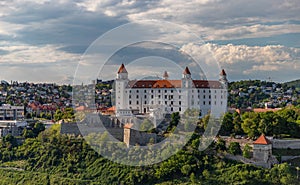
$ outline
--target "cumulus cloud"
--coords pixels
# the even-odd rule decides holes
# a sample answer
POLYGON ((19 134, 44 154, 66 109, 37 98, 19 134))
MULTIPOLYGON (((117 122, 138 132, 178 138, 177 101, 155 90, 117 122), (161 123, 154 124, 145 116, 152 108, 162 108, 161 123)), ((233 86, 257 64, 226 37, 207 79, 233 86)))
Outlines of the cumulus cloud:
POLYGON ((295 79, 299 78, 300 62, 300 49, 298 48, 287 47, 280 45, 258 46, 236 45, 229 44, 227 45, 221 45, 208 43, 203 45, 199 45, 191 43, 184 45, 181 49, 187 52, 192 54, 195 58, 204 60, 209 69, 210 67, 210 63, 215 59, 218 63, 221 68, 225 68, 228 72, 230 80, 247 79, 266 79, 270 77, 277 81, 283 81, 291 79, 295 79))
MULTIPOLYGON (((298 0, 242 0, 238 1, 232 0, 192 0, 188 1, 154 0, 140 1, 132 0, 12 0, 10 1, 0 1, 0 39, 10 43, 6 45, 0 45, 0 62, 2 66, 13 65, 21 71, 26 71, 25 64, 38 64, 51 67, 55 65, 63 65, 78 58, 92 42, 104 33, 118 26, 131 21, 140 21, 152 19, 167 21, 181 25, 200 36, 206 41, 227 40, 250 38, 273 37, 284 34, 300 33, 300 5, 298 0)), ((197 45, 187 44, 181 48, 196 56, 201 54, 205 59, 203 65, 209 68, 212 62, 217 59, 224 66, 231 65, 232 74, 237 78, 254 75, 258 71, 264 72, 268 69, 275 71, 289 70, 292 66, 299 71, 299 61, 297 64, 298 50, 294 48, 281 46, 273 46, 257 47, 227 45, 225 46, 209 44, 205 45, 205 50, 199 51, 197 45), (211 56, 210 52, 214 53, 215 58, 211 56)), ((172 39, 183 43, 193 42, 188 32, 178 32, 173 34, 165 35, 157 39, 163 41, 172 39)), ((144 33, 135 33, 138 37, 144 33)), ((7 74, 10 78, 15 76, 7 74)), ((299 42, 294 44, 299 46, 299 42)))
POLYGON ((7 54, 2 55, 1 58, 0 63, 6 63, 15 65, 18 64, 26 64, 33 63, 31 64, 42 63, 47 63, 74 61, 79 61, 79 59, 81 55, 69 53, 59 50, 61 48, 58 46, 49 45, 41 46, 36 46, 20 44, 14 43, 16 44, 10 45, 2 45, 2 47, 0 43, 0 50, 1 50, 7 54))

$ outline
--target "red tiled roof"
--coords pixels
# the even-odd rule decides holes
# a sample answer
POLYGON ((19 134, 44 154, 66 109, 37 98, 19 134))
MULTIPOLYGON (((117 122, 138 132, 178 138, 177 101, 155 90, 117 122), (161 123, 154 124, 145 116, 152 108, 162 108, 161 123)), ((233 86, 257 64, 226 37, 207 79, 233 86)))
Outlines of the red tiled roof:
MULTIPOLYGON (((132 88, 181 88, 181 80, 137 80, 139 81, 134 80, 133 81, 129 81, 129 87, 132 88)), ((198 80, 193 80, 194 87, 197 88, 209 88, 218 89, 222 88, 222 84, 218 81, 214 81, 198 80)))
POLYGON ((272 143, 266 138, 264 134, 262 134, 256 141, 255 140, 253 144, 256 144, 267 145, 272 143))
POLYGON ((220 74, 221 75, 226 76, 227 75, 224 69, 223 68, 220 74))
POLYGON ((269 111, 275 112, 281 110, 281 108, 273 108, 275 109, 269 108, 267 109, 263 108, 254 108, 253 111, 256 112, 271 112, 269 111))
POLYGON ((122 64, 119 69, 118 72, 119 73, 127 73, 127 71, 123 63, 122 64))
POLYGON ((222 88, 222 84, 218 81, 214 81, 200 80, 193 80, 193 81, 195 88, 207 88, 218 89, 222 88))
POLYGON ((124 125, 124 128, 130 129, 133 125, 134 124, 128 123, 124 125))
POLYGON ((184 74, 191 74, 191 73, 188 67, 186 67, 183 73, 184 74))
POLYGON ((116 108, 117 107, 113 106, 109 108, 108 107, 107 111, 111 111, 115 112, 116 108))

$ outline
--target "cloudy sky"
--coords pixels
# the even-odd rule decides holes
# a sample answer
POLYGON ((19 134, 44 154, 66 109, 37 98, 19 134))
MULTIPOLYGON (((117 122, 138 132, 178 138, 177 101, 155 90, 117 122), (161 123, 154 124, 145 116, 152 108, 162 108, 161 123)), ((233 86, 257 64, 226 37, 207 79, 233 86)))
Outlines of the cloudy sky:
MULTIPOLYGON (((145 1, 129 0, 118 1, 114 0, 0 0, 0 79, 9 80, 42 82, 71 83, 78 64, 86 50, 93 42, 103 34, 111 30, 127 23, 149 20, 167 21, 179 25, 201 37, 205 43, 193 42, 185 32, 177 32, 174 38, 186 38, 185 42, 181 42, 180 50, 188 53, 199 58, 207 58, 207 49, 217 62, 219 66, 227 71, 229 80, 254 79, 266 80, 270 77, 274 81, 288 81, 300 78, 300 5, 299 0, 190 0, 183 1, 175 0, 149 0, 145 1)), ((162 36, 159 40, 165 40, 162 36)))

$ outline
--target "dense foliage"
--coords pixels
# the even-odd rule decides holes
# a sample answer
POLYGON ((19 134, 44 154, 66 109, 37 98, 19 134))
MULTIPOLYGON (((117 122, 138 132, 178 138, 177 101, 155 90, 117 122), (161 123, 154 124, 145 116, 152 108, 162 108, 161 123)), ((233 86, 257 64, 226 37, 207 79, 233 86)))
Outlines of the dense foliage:
POLYGON ((59 125, 55 125, 51 128, 42 132, 35 138, 27 138, 22 145, 18 144, 17 139, 11 136, 5 137, 1 142, 1 157, 0 182, 6 184, 15 184, 19 183, 24 184, 153 184, 157 183, 164 184, 189 184, 192 182, 204 184, 296 184, 295 181, 294 171, 286 164, 277 165, 270 170, 255 167, 251 165, 239 164, 221 158, 216 155, 216 151, 220 152, 226 149, 223 142, 212 144, 207 150, 202 152, 198 150, 198 145, 200 141, 199 135, 195 134, 187 145, 175 155, 160 163, 145 167, 132 167, 119 164, 110 161, 102 157, 89 147, 82 138, 68 135, 63 135, 59 134, 59 125))
POLYGON ((253 138, 257 137, 262 134, 270 136, 281 137, 291 137, 300 138, 300 108, 295 107, 291 106, 292 107, 287 107, 283 109, 276 112, 268 111, 270 112, 246 112, 241 115, 237 113, 231 114, 233 113, 225 113, 222 122, 222 126, 220 131, 220 135, 230 135, 232 134, 237 135, 246 134, 248 137, 253 138))

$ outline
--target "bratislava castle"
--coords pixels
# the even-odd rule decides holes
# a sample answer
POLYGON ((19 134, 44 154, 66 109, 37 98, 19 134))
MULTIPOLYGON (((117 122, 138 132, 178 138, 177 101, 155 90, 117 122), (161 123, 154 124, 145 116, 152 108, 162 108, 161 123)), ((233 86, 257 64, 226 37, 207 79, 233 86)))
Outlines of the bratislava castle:
POLYGON ((125 116, 135 114, 151 114, 155 110, 166 114, 174 112, 180 112, 181 115, 186 109, 197 109, 201 111, 201 116, 210 113, 218 117, 227 111, 227 87, 228 83, 225 71, 221 70, 219 81, 193 80, 191 73, 188 67, 185 68, 182 74, 182 79, 176 80, 168 80, 168 73, 165 71, 163 75, 163 79, 155 80, 132 80, 128 79, 128 73, 123 63, 117 72, 116 85, 116 116, 125 116))

